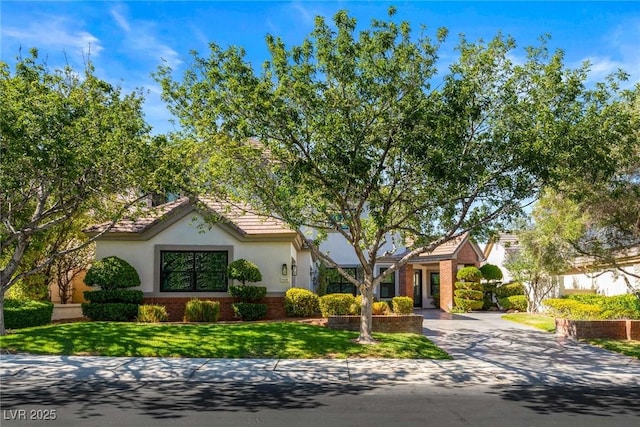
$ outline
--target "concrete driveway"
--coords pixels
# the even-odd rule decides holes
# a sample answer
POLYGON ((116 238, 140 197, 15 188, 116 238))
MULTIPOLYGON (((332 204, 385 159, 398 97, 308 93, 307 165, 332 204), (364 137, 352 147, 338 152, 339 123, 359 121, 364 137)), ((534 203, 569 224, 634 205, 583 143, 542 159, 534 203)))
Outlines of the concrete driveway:
POLYGON ((436 310, 423 310, 424 319, 424 334, 453 357, 454 363, 461 366, 459 382, 492 382, 516 384, 549 385, 556 384, 618 386, 640 387, 640 360, 582 343, 570 340, 526 326, 501 319, 502 313, 484 312, 461 314, 451 314, 436 310))

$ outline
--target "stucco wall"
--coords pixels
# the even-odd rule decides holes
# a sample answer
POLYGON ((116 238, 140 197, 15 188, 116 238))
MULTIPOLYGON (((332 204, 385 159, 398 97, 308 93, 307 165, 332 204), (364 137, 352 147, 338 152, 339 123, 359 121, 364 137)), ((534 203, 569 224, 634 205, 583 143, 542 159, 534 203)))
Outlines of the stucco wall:
MULTIPOLYGON (((290 269, 292 254, 296 252, 291 242, 264 242, 240 241, 231 234, 216 225, 200 229, 198 225, 203 223, 203 218, 195 213, 182 219, 148 240, 142 241, 99 240, 96 244, 96 259, 114 255, 126 260, 134 266, 140 275, 142 284, 141 289, 146 293, 169 297, 173 293, 157 293, 157 286, 154 282, 155 266, 154 254, 156 245, 220 246, 229 246, 233 247, 229 254, 229 263, 236 259, 244 258, 257 264, 264 279, 256 285, 266 286, 269 292, 284 292, 291 287, 291 273, 290 269), (282 264, 288 264, 288 275, 284 277, 281 273, 282 264)), ((303 275, 297 279, 297 286, 309 287, 308 275, 303 275)), ((311 262, 302 259, 310 256, 307 251, 297 255, 298 262, 311 262)), ((196 296, 203 293, 192 293, 196 296)), ((223 293, 209 293, 214 295, 223 293)))
MULTIPOLYGON (((615 274, 611 272, 607 272, 600 275, 596 272, 595 274, 585 275, 587 274, 572 274, 559 276, 559 291, 560 295, 567 294, 566 290, 581 289, 592 290, 596 293, 609 296, 616 295, 625 294, 629 292, 628 288, 625 283, 624 278, 622 273, 615 274)), ((631 276, 628 276, 630 283, 637 288, 640 287, 640 280, 631 276)), ((636 273, 640 273, 640 265, 628 267, 629 271, 636 273)))

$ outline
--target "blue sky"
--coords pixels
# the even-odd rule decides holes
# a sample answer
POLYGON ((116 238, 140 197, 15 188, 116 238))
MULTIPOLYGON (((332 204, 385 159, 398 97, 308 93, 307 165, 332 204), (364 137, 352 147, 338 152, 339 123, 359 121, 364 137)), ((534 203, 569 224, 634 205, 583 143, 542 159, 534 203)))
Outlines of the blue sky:
POLYGON ((256 67, 268 58, 264 40, 267 33, 279 36, 288 44, 299 44, 312 29, 314 17, 319 14, 330 18, 338 10, 345 9, 358 19, 359 25, 367 26, 372 18, 384 19, 389 5, 395 5, 398 10, 397 19, 410 21, 416 33, 422 23, 433 31, 441 26, 448 27, 450 36, 440 55, 444 63, 455 54, 454 49, 458 34, 464 33, 468 39, 490 39, 499 31, 514 36, 519 47, 514 58, 524 57, 523 47, 536 43, 540 35, 548 33, 552 36, 550 47, 564 49, 568 66, 577 66, 585 60, 592 61, 591 81, 599 80, 620 67, 631 74, 631 84, 640 81, 640 2, 511 2, 351 1, 265 1, 259 2, 217 1, 96 1, 38 2, 3 0, 0 5, 1 33, 1 60, 13 64, 21 46, 24 55, 32 47, 37 47, 51 69, 67 63, 79 70, 89 51, 99 76, 128 90, 141 87, 147 91, 145 113, 156 134, 171 130, 170 117, 159 97, 160 89, 150 76, 163 59, 179 74, 190 61, 189 51, 194 50, 206 55, 208 41, 214 41, 222 46, 237 45, 246 48, 248 58, 256 67))

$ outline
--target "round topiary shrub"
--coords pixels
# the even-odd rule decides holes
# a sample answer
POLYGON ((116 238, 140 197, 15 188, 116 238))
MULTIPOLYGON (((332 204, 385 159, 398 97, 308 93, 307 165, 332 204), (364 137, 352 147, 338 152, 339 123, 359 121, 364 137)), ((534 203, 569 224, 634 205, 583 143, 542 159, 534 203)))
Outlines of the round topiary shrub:
POLYGON ((96 261, 89 269, 84 279, 85 284, 91 287, 98 286, 103 290, 110 290, 134 287, 139 286, 141 282, 138 274, 134 267, 126 261, 115 256, 112 256, 96 261))
POLYGON ((53 303, 46 301, 20 300, 9 299, 4 299, 4 312, 5 327, 8 329, 17 329, 45 325, 51 322, 53 310, 53 303))
POLYGON ((228 277, 233 280, 239 280, 244 286, 246 282, 258 282, 262 280, 262 276, 260 271, 256 264, 252 262, 245 259, 239 259, 229 264, 227 271, 228 277))
POLYGON ((482 278, 482 272, 476 267, 470 266, 462 268, 458 271, 456 276, 459 281, 464 282, 479 282, 482 278))
POLYGON ((399 296, 392 299, 393 312, 397 314, 413 314, 413 298, 403 296, 399 296))
POLYGON ((245 321, 250 321, 259 320, 265 317, 267 313, 268 309, 267 304, 253 303, 240 302, 238 303, 233 303, 232 308, 235 314, 235 316, 245 321))
POLYGON ((384 301, 380 301, 376 302, 373 302, 372 307, 372 314, 375 315, 386 315, 390 314, 390 309, 388 304, 384 301))
POLYGON ((350 293, 334 293, 325 295, 319 298, 319 303, 322 316, 327 317, 331 315, 348 315, 352 313, 352 309, 356 302, 356 298, 350 293))
POLYGON ((480 270, 483 279, 489 281, 497 281, 502 280, 503 274, 501 270, 498 266, 491 264, 486 264, 481 266, 479 270, 480 270))
POLYGON ((520 283, 516 283, 504 284, 497 287, 495 291, 496 295, 499 299, 517 295, 525 295, 525 290, 524 286, 520 283))
POLYGON ((464 267, 457 272, 457 277, 460 281, 455 283, 454 300, 456 306, 465 311, 480 310, 484 304, 484 294, 482 285, 479 283, 483 275, 477 267, 464 267))
POLYGON ((315 294, 307 289, 297 288, 291 288, 285 293, 284 304, 285 311, 288 316, 297 317, 311 317, 320 314, 319 297, 315 294))
POLYGON ((254 301, 258 301, 266 297, 267 292, 267 288, 262 286, 234 286, 232 285, 228 287, 228 293, 232 296, 239 299, 244 302, 254 301))

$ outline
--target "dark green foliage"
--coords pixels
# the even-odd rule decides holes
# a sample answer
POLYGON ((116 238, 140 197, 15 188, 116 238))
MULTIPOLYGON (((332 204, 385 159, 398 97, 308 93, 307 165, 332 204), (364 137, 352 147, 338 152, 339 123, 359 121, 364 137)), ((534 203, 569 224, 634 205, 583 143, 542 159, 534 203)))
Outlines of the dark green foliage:
POLYGON ((240 281, 243 285, 247 282, 258 282, 262 280, 262 276, 260 271, 256 264, 245 259, 239 259, 233 262, 227 267, 227 272, 229 279, 236 280, 240 281))
POLYGON ((160 322, 167 321, 169 317, 167 312, 165 306, 159 305, 139 305, 138 310, 137 321, 145 323, 156 323, 160 322))
POLYGON ((524 286, 520 283, 512 283, 510 284, 504 284, 497 287, 495 293, 498 298, 503 298, 516 295, 525 295, 525 291, 524 286))
POLYGON ((84 316, 96 321, 129 321, 135 319, 138 313, 138 304, 124 303, 82 303, 82 312, 84 316))
POLYGON ((186 303, 184 320, 187 322, 214 322, 218 321, 220 314, 220 304, 218 301, 202 300, 194 298, 186 303))
POLYGON ((241 302, 239 303, 233 303, 232 307, 236 316, 242 320, 249 321, 259 320, 265 317, 267 313, 268 308, 267 304, 255 303, 251 303, 241 302))
POLYGON ((88 286, 98 286, 103 290, 109 290, 134 287, 139 286, 141 282, 138 274, 134 267, 124 260, 115 256, 111 256, 94 262, 87 272, 84 281, 88 286))
POLYGON ((435 308, 440 308, 440 294, 433 294, 432 297, 432 303, 435 308))
MULTIPOLYGON (((482 309, 484 302, 483 298, 484 298, 483 286, 480 282, 472 281, 467 282, 455 282, 454 299, 456 306, 465 311, 476 310, 482 309)), ((467 267, 468 271, 462 274, 463 277, 469 277, 473 279, 477 278, 479 273, 478 269, 474 267, 467 267), (470 269, 475 269, 475 271, 470 269)), ((460 272, 464 270, 466 269, 461 269, 460 272)))
POLYGON ((392 300, 393 312, 397 314, 413 314, 413 299, 409 297, 398 296, 393 298, 392 300))
POLYGON ((352 313, 352 306, 356 303, 356 299, 352 294, 342 293, 326 294, 318 299, 322 316, 327 317, 331 315, 348 315, 352 313))
POLYGON ((258 301, 262 299, 266 296, 267 292, 267 288, 260 286, 234 286, 232 285, 228 287, 228 291, 230 295, 239 299, 244 302, 254 301, 258 301))
POLYGON ((11 329, 23 328, 44 325, 50 323, 54 306, 51 302, 43 301, 5 299, 4 304, 4 311, 5 327, 11 329))
POLYGON ((91 303, 123 303, 142 304, 144 293, 140 290, 118 289, 114 289, 112 290, 108 290, 86 291, 83 293, 86 300, 91 303))
POLYGON ((515 310, 523 312, 527 312, 527 301, 526 296, 522 295, 513 295, 503 298, 499 298, 498 301, 501 307, 507 310, 515 310))
POLYGON ((298 288, 291 288, 285 293, 284 304, 285 311, 288 316, 297 317, 311 317, 316 316, 320 313, 319 296, 306 289, 298 288))
POLYGON ((481 271, 476 267, 469 266, 471 267, 465 267, 461 269, 457 272, 456 278, 460 281, 467 282, 478 282, 483 278, 481 271))
POLYGON ((503 274, 501 270, 498 266, 491 264, 486 264, 479 268, 482 275, 482 278, 488 281, 497 281, 502 280, 503 274))

